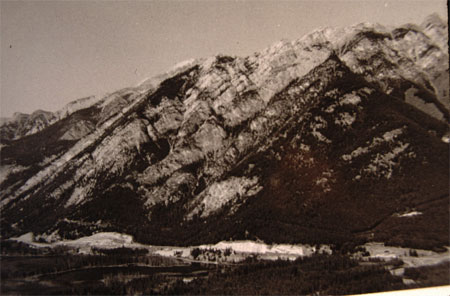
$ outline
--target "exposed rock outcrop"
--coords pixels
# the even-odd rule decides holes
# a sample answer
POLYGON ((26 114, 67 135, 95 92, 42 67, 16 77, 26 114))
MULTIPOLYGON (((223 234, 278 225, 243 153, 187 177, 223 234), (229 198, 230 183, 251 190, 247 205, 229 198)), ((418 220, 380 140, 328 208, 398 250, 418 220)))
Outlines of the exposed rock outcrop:
MULTIPOLYGON (((447 192, 448 167, 448 145, 440 140, 448 131, 448 84, 439 83, 448 72, 448 53, 444 48, 447 28, 432 16, 422 27, 411 25, 389 30, 379 25, 363 24, 341 29, 323 28, 295 41, 281 41, 249 57, 217 56, 202 60, 193 60, 176 67, 168 73, 145 81, 136 87, 121 90, 97 100, 86 99, 86 107, 65 112, 50 128, 55 129, 55 140, 41 146, 45 151, 33 162, 22 163, 12 149, 30 137, 10 142, 2 161, 11 166, 21 165, 21 171, 9 168, 1 185, 2 235, 15 235, 25 230, 48 234, 58 231, 61 237, 76 236, 83 232, 116 230, 132 233, 140 240, 158 243, 186 243, 252 235, 268 240, 292 240, 310 242, 337 242, 349 236, 366 236, 365 231, 373 230, 372 236, 382 237, 384 230, 373 227, 395 210, 425 203, 447 192), (421 112, 419 102, 433 106, 433 113, 425 107, 421 112), (66 221, 81 221, 84 228, 66 221)), ((435 230, 434 243, 443 242, 442 230, 435 230)))

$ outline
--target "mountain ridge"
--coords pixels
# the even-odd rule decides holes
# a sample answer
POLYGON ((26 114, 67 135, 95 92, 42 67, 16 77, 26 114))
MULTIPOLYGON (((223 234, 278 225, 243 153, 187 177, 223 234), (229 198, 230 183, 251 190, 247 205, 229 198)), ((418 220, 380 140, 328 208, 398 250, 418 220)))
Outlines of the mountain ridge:
MULTIPOLYGON (((334 50, 342 50, 338 47, 346 47, 335 40, 340 39, 340 41, 347 39, 352 39, 348 35, 352 35, 354 30, 365 30, 365 29, 382 32, 383 34, 406 35, 405 30, 411 30, 417 32, 423 31, 428 39, 432 40, 434 44, 441 48, 444 52, 448 52, 448 45, 446 41, 448 38, 448 26, 440 17, 436 12, 428 16, 419 26, 412 24, 406 24, 397 28, 389 27, 385 27, 379 24, 365 23, 361 23, 349 27, 337 28, 325 27, 317 29, 301 38, 292 41, 284 40, 277 42, 265 49, 266 52, 272 48, 276 48, 284 43, 297 43, 304 39, 311 38, 315 35, 323 35, 319 38, 325 39, 325 43, 331 44, 336 43, 332 48, 334 50), (337 38, 332 35, 338 35, 341 38, 337 38)), ((72 101, 56 112, 42 111, 49 114, 53 113, 54 117, 47 125, 51 124, 57 120, 60 120, 73 113, 81 109, 89 107, 107 99, 111 94, 100 96, 90 96, 72 101)), ((136 86, 139 89, 148 89, 150 85, 154 87, 161 81, 190 66, 197 65, 207 60, 202 58, 200 59, 190 59, 179 63, 166 73, 160 74, 150 78, 145 79, 136 86)), ((14 139, 37 132, 40 129, 35 129, 24 134, 20 132, 13 137, 7 135, 3 131, 1 139, 14 139)), ((2 124, 17 120, 14 118, 5 118, 2 124)), ((447 102, 446 108, 448 112, 449 106, 447 102)), ((111 93, 113 94, 121 91, 121 90, 111 93)))
POLYGON ((12 140, 2 138, 2 165, 5 177, 0 185, 2 236, 9 237, 29 230, 44 236, 54 233, 61 237, 76 237, 98 231, 113 230, 131 233, 140 241, 165 244, 182 244, 215 241, 219 239, 257 237, 269 241, 294 241, 337 244, 344 241, 378 239, 402 245, 419 245, 429 248, 445 244, 448 234, 439 224, 433 227, 435 234, 425 233, 423 229, 432 215, 447 218, 449 214, 429 204, 431 199, 443 204, 448 198, 448 146, 439 139, 448 132, 448 84, 441 83, 448 74, 448 54, 437 40, 449 34, 439 34, 445 29, 432 17, 424 23, 431 37, 410 24, 390 31, 379 25, 362 24, 343 29, 320 29, 294 41, 281 41, 249 57, 218 56, 189 62, 167 74, 143 82, 136 87, 120 90, 72 113, 34 134, 12 140), (405 238, 405 229, 390 237, 393 221, 405 228, 401 218, 392 216, 399 210, 428 205, 426 214, 414 218, 416 238, 405 238), (405 98, 406 91, 415 91, 416 99, 435 106, 434 112, 419 110, 405 98), (37 152, 32 154, 18 151, 17 146, 33 142, 37 152), (52 129, 50 143, 43 143, 39 138, 52 129), (357 198, 363 192, 368 199, 357 198))

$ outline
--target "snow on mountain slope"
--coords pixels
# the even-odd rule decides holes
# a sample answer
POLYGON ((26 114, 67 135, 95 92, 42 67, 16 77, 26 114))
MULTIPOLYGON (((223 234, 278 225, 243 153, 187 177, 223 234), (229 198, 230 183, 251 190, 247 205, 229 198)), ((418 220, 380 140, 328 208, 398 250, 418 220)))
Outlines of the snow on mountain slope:
POLYGON ((26 135, 33 134, 45 128, 57 119, 53 113, 40 110, 38 110, 29 115, 21 113, 15 113, 12 118, 5 121, 1 124, 0 129, 0 139, 15 139, 26 135))
MULTIPOLYGON (((31 231, 40 234, 57 233, 62 237, 74 238, 97 231, 118 231, 132 234, 140 241, 177 244, 212 242, 233 237, 243 239, 254 237, 281 242, 337 243, 352 238, 364 239, 386 237, 391 224, 382 222, 393 213, 436 200, 442 202, 446 200, 448 169, 448 144, 441 142, 449 127, 441 120, 449 115, 442 93, 448 93, 448 85, 436 83, 448 69, 448 54, 438 43, 445 28, 436 25, 421 27, 409 25, 394 29, 372 24, 362 24, 340 29, 325 28, 317 30, 295 41, 281 41, 260 52, 245 58, 224 56, 189 61, 167 73, 145 81, 138 86, 117 91, 96 101, 87 100, 74 105, 72 112, 37 134, 11 141, 2 150, 2 163, 11 166, 0 186, 2 235, 9 236, 31 231), (416 99, 433 105, 440 115, 433 118, 409 104, 404 93, 416 90, 416 99), (32 143, 39 153, 31 155, 16 148, 32 143), (45 134, 53 135, 46 144, 38 140, 45 134), (25 168, 14 170, 16 164, 25 168)), ((426 221, 417 217, 417 231, 423 244, 431 235, 428 247, 442 244, 448 236, 439 223, 434 234, 420 231, 426 221)), ((390 237, 398 243, 413 244, 400 234, 390 237)), ((420 217, 429 217, 437 213, 435 208, 429 206, 420 217)), ((440 218, 449 214, 439 212, 440 218)))

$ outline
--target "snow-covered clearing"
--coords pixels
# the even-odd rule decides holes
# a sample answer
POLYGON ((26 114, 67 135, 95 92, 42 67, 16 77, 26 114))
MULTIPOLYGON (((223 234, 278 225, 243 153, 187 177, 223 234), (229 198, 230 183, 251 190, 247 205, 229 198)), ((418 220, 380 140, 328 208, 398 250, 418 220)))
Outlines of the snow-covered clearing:
POLYGON ((14 240, 20 242, 28 244, 33 244, 34 236, 32 232, 28 232, 18 237, 14 237, 10 238, 10 240, 14 240))
POLYGON ((377 243, 373 242, 371 243, 367 243, 363 246, 370 254, 370 258, 376 258, 387 261, 394 259, 401 259, 404 263, 404 267, 413 267, 433 265, 446 261, 450 261, 450 247, 446 247, 447 251, 439 253, 427 250, 405 248, 399 247, 385 246, 384 243, 377 243), (413 256, 410 252, 412 250, 416 251, 418 256, 413 256))
POLYGON ((104 249, 111 249, 123 247, 132 248, 146 248, 148 246, 137 243, 133 241, 133 237, 129 235, 113 232, 101 232, 88 236, 73 240, 66 240, 58 241, 50 243, 45 243, 35 242, 33 233, 29 232, 21 236, 9 239, 28 244, 35 247, 53 247, 64 246, 72 248, 77 249, 79 253, 83 253, 87 254, 91 252, 93 248, 104 249))
MULTIPOLYGON (((114 232, 101 232, 74 240, 64 240, 51 243, 41 243, 35 242, 33 233, 30 232, 18 237, 11 238, 11 240, 19 241, 35 247, 52 247, 65 246, 77 250, 79 253, 90 254, 94 248, 103 249, 111 249, 123 247, 137 249, 147 249, 149 254, 193 260, 223 262, 238 262, 244 260, 249 257, 253 256, 259 259, 271 260, 282 259, 294 260, 299 257, 310 256, 316 252, 332 254, 332 252, 329 246, 323 245, 318 249, 314 246, 299 244, 267 244, 263 242, 246 240, 244 241, 222 241, 215 244, 209 244, 185 247, 144 245, 133 241, 133 236, 114 232), (193 258, 192 254, 194 249, 199 249, 201 254, 197 258, 193 258)), ((433 265, 450 260, 450 247, 446 247, 447 251, 439 253, 427 250, 405 248, 386 246, 382 243, 371 242, 364 245, 365 249, 370 253, 370 257, 355 256, 360 259, 367 260, 374 258, 386 261, 397 259, 401 259, 404 263, 403 267, 413 267, 433 265)))
POLYGON ((223 241, 213 245, 202 245, 198 248, 205 249, 209 249, 225 251, 226 249, 233 251, 233 253, 240 254, 246 257, 251 254, 257 255, 261 259, 275 260, 279 258, 294 260, 299 257, 311 255, 317 251, 331 254, 331 249, 327 246, 323 246, 318 250, 313 246, 298 244, 266 244, 262 242, 257 242, 248 240, 246 241, 223 241))
POLYGON ((210 244, 186 247, 146 245, 134 242, 133 237, 126 234, 111 232, 101 232, 74 240, 64 240, 51 243, 45 243, 35 242, 33 233, 29 232, 21 236, 10 239, 26 243, 35 247, 53 247, 64 246, 78 250, 81 253, 91 253, 93 248, 104 249, 112 249, 121 247, 147 249, 153 254, 169 257, 187 258, 191 258, 192 250, 199 249, 205 252, 225 254, 225 251, 231 252, 229 258, 224 258, 220 261, 241 261, 251 255, 256 256, 261 259, 274 260, 280 258, 294 260, 299 257, 304 256, 309 256, 318 251, 318 252, 331 254, 331 249, 327 246, 323 246, 318 250, 314 246, 295 244, 297 245, 285 244, 268 244, 248 240, 246 241, 223 241, 216 244, 210 244))
MULTIPOLYGON (((164 256, 190 257, 193 249, 198 249, 204 252, 217 253, 224 254, 227 250, 230 254, 227 259, 220 256, 212 256, 223 261, 231 261, 236 262, 241 261, 250 256, 256 256, 258 259, 273 260, 281 259, 294 260, 299 257, 311 255, 317 251, 319 252, 331 254, 331 249, 327 246, 322 246, 318 251, 314 246, 295 244, 297 245, 283 244, 273 244, 271 245, 260 242, 248 241, 223 241, 216 244, 211 244, 186 247, 163 247, 160 249, 155 251, 156 254, 164 256)), ((200 258, 207 258, 211 259, 211 256, 204 256, 200 258)))

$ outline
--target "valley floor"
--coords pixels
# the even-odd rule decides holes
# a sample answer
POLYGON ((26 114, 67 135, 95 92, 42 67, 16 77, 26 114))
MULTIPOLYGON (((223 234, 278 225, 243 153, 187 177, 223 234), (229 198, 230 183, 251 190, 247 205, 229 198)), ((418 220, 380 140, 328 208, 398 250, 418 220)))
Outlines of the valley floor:
POLYGON ((334 253, 329 246, 320 246, 277 244, 269 245, 259 241, 231 241, 208 245, 186 247, 145 245, 134 242, 131 236, 118 233, 99 233, 75 240, 57 241, 50 243, 33 242, 33 234, 28 234, 2 242, 1 294, 35 294, 39 291, 44 294, 121 294, 125 293, 152 294, 306 294, 314 293, 331 294, 359 293, 444 285, 449 285, 450 247, 441 252, 386 246, 382 243, 369 243, 355 248, 350 254, 334 253), (288 285, 291 290, 285 290, 284 285, 288 285))
MULTIPOLYGON (((37 242, 33 241, 33 233, 28 233, 16 238, 10 239, 38 248, 45 248, 66 247, 82 254, 92 254, 93 249, 107 249, 126 248, 147 250, 149 254, 182 259, 191 259, 205 263, 220 262, 239 262, 251 257, 263 260, 294 260, 300 257, 309 256, 317 253, 322 254, 333 254, 329 245, 313 246, 302 244, 267 244, 261 241, 223 241, 216 244, 183 247, 173 246, 158 246, 141 244, 134 241, 130 235, 112 232, 100 232, 93 235, 73 240, 65 240, 48 243, 37 242), (197 252, 197 256, 192 255, 197 252)), ((361 251, 353 253, 353 257, 368 261, 379 261, 402 260, 405 267, 418 267, 438 264, 450 260, 450 247, 446 247, 444 252, 387 246, 383 243, 371 242, 354 248, 361 251)))

